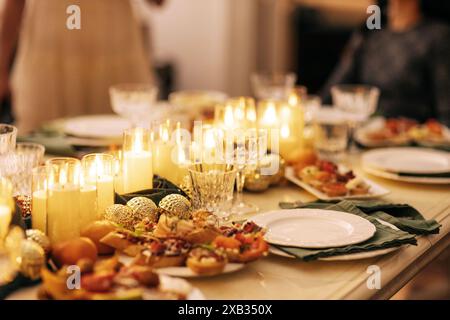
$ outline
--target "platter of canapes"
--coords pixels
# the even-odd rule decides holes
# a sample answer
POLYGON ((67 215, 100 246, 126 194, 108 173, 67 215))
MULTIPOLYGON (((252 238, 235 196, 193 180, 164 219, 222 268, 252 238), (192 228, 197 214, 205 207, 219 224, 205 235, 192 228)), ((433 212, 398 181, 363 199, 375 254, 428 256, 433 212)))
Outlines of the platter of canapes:
POLYGON ((404 118, 389 118, 375 117, 365 125, 356 131, 355 138, 359 143, 367 147, 377 147, 400 146, 409 145, 413 143, 421 146, 434 147, 450 147, 450 129, 444 125, 433 119, 429 119, 424 123, 420 123, 415 120, 404 118))
POLYGON ((300 162, 286 168, 285 176, 288 180, 304 189, 318 198, 322 200, 362 199, 382 197, 390 191, 370 180, 356 175, 352 170, 343 165, 329 161, 319 160, 314 154, 305 161, 300 162))

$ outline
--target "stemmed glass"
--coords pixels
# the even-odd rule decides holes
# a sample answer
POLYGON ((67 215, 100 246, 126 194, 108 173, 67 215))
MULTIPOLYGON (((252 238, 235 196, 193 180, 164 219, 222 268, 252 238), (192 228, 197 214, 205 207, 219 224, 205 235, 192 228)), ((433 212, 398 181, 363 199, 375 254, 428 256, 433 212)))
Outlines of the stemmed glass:
POLYGON ((288 98, 289 94, 294 87, 296 81, 296 77, 295 73, 272 73, 270 72, 266 73, 258 73, 252 74, 251 78, 251 82, 253 89, 256 98, 260 100, 265 99, 280 100, 284 100, 288 98))
POLYGON ((243 190, 245 183, 245 178, 247 174, 253 172, 257 167, 260 160, 267 151, 267 131, 265 130, 252 128, 245 130, 235 130, 233 137, 232 151, 225 154, 229 155, 226 162, 232 162, 236 169, 236 197, 232 209, 232 213, 238 215, 243 215, 256 212, 260 209, 256 205, 245 202, 243 198, 243 190))
POLYGON ((356 147, 354 139, 354 134, 357 127, 368 119, 376 110, 380 93, 380 90, 376 87, 364 85, 357 85, 344 84, 342 85, 337 85, 332 87, 331 92, 334 106, 342 111, 346 113, 348 123, 350 132, 349 136, 350 142, 350 151, 356 150, 356 147))
POLYGON ((131 83, 129 84, 122 84, 111 86, 109 90, 112 107, 113 111, 117 113, 117 114, 126 118, 130 121, 133 127, 141 126, 148 127, 151 114, 151 106, 156 103, 158 90, 157 87, 143 83, 131 83))

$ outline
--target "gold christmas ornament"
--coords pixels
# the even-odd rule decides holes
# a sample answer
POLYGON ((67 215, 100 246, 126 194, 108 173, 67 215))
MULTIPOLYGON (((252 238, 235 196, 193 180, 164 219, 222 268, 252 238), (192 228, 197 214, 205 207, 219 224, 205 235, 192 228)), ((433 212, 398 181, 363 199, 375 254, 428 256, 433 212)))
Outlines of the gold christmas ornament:
POLYGON ((26 238, 35 242, 40 245, 43 249, 46 255, 50 254, 51 248, 50 239, 41 231, 37 229, 30 229, 26 230, 26 238))
POLYGON ((20 209, 23 217, 27 217, 27 216, 31 215, 31 203, 32 199, 31 196, 20 195, 16 197, 16 202, 20 209))
POLYGON ((185 176, 183 179, 183 180, 179 187, 191 200, 193 197, 193 190, 191 181, 190 176, 185 176))
POLYGON ((32 240, 27 239, 22 241, 20 249, 20 254, 18 258, 19 268, 21 273, 25 276, 33 280, 40 278, 40 273, 41 269, 45 264, 45 253, 43 248, 39 244, 32 240))
POLYGON ((262 175, 259 169, 256 170, 246 175, 245 184, 245 189, 249 191, 256 192, 261 192, 266 190, 269 188, 271 181, 271 176, 266 175, 262 175))
MULTIPOLYGON (((279 165, 278 172, 274 175, 271 176, 271 181, 270 185, 274 185, 278 184, 284 179, 285 173, 286 163, 284 159, 280 156, 278 156, 279 158, 279 165)), ((273 155, 276 156, 278 155, 273 155)))
POLYGON ((19 227, 17 226, 13 226, 8 233, 8 234, 5 239, 5 247, 11 258, 14 263, 17 263, 17 258, 20 254, 21 246, 22 241, 25 240, 25 234, 23 230, 19 227))
POLYGON ((143 219, 136 218, 131 208, 127 206, 119 204, 114 204, 114 205, 107 207, 105 211, 104 218, 105 219, 112 222, 117 224, 125 228, 130 230, 134 230, 134 225, 141 221, 143 219))
POLYGON ((172 194, 165 196, 159 203, 159 207, 164 209, 177 215, 178 217, 183 218, 189 218, 190 215, 191 205, 190 201, 185 197, 179 194, 172 194))
POLYGON ((131 208, 135 216, 139 221, 139 222, 143 220, 145 218, 149 218, 152 222, 156 222, 157 218, 155 214, 153 214, 154 209, 158 208, 157 207, 157 206, 152 200, 145 197, 137 197, 133 198, 127 202, 127 206, 131 208))

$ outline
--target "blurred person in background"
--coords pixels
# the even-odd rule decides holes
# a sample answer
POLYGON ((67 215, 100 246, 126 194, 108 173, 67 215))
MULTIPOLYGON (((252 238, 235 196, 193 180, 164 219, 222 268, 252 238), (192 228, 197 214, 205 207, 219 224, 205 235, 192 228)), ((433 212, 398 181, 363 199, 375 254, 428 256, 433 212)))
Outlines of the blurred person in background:
MULTIPOLYGON (((422 122, 433 117, 445 125, 450 126, 450 26, 446 23, 435 20, 427 15, 424 9, 425 5, 435 4, 439 0, 389 0, 379 2, 382 8, 387 10, 387 26, 383 23, 380 30, 368 30, 365 25, 362 29, 355 32, 345 50, 340 62, 322 90, 321 95, 326 102, 330 100, 330 88, 336 84, 363 84, 375 86, 381 89, 381 94, 377 113, 386 117, 408 117, 422 122)), ((449 7, 449 1, 441 1, 445 8, 449 7)))
MULTIPOLYGON (((150 62, 145 49, 139 24, 133 12, 131 0, 44 0, 3 0, 4 4, 0 35, 0 102, 12 91, 14 111, 21 134, 37 129, 43 122, 57 118, 88 114, 111 113, 108 90, 112 84, 131 82, 153 83, 150 62), (70 15, 66 11, 70 5, 78 5, 81 10, 81 29, 69 30, 65 24, 70 15), (12 78, 9 69, 17 45, 17 49, 12 78)), ((164 0, 145 0, 149 3, 161 5, 164 0)))

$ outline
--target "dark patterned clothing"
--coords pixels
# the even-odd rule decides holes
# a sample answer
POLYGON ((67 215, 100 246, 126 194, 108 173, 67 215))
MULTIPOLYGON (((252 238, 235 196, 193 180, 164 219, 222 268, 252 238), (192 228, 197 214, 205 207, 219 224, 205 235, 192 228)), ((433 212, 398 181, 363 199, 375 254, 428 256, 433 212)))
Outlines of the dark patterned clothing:
POLYGON ((404 116, 423 121, 433 117, 446 125, 450 126, 450 27, 446 25, 430 20, 424 20, 407 32, 395 32, 387 29, 368 31, 366 33, 356 32, 348 45, 340 63, 322 91, 324 100, 329 100, 330 89, 332 85, 346 83, 358 83, 376 86, 381 90, 379 105, 377 113, 389 117, 404 116))

